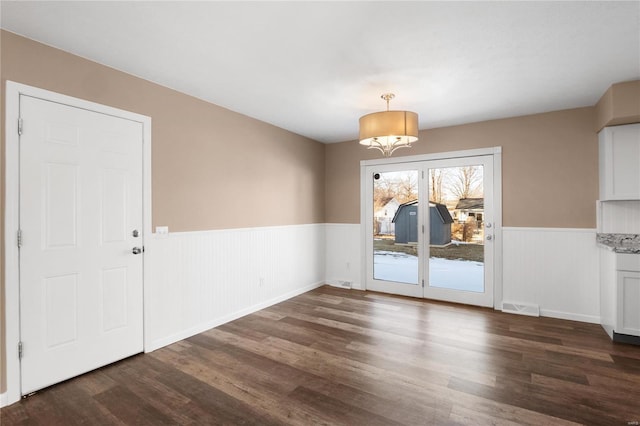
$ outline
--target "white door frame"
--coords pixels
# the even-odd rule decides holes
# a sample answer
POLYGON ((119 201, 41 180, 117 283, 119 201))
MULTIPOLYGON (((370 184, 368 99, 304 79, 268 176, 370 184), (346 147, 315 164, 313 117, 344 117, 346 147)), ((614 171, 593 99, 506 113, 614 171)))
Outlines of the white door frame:
POLYGON ((494 214, 493 244, 494 248, 494 269, 493 273, 494 281, 494 309, 501 310, 503 298, 503 278, 502 255, 503 250, 502 225, 502 162, 501 158, 502 152, 501 147, 492 147, 476 149, 420 155, 369 160, 361 160, 360 165, 360 202, 361 218, 360 222, 361 228, 361 269, 360 273, 363 289, 366 290, 367 280, 367 225, 368 221, 366 205, 368 201, 366 188, 368 183, 366 170, 368 166, 396 164, 460 158, 493 155, 494 214))
MULTIPOLYGON (((151 118, 138 114, 14 82, 6 81, 5 122, 5 236, 5 309, 6 345, 6 388, 5 401, 7 405, 19 401, 21 394, 20 362, 18 356, 18 345, 20 337, 19 251, 17 245, 17 232, 19 225, 19 142, 18 125, 20 101, 20 95, 25 95, 142 123, 143 133, 143 243, 148 245, 151 236, 151 118)), ((145 277, 149 277, 149 263, 143 256, 143 310, 144 348, 150 347, 146 340, 146 332, 148 311, 144 306, 149 306, 149 292, 144 290, 146 285, 145 277)))

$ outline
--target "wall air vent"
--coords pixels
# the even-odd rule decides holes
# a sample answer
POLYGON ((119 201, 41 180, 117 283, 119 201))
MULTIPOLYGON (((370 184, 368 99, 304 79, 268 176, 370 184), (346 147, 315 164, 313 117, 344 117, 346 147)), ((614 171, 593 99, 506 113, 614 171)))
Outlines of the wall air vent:
POLYGON ((503 302, 502 307, 502 312, 523 315, 540 317, 539 305, 531 304, 525 304, 510 302, 503 302))

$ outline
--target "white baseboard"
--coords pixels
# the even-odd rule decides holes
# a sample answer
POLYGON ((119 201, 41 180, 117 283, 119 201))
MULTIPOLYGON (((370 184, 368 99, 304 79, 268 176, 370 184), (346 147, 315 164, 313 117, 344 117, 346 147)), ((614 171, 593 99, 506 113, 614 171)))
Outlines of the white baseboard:
POLYGON ((606 333, 607 333, 610 338, 613 339, 613 334, 614 332, 613 327, 605 324, 601 324, 601 325, 606 333))
POLYGON ((564 312, 545 309, 540 309, 540 315, 546 317, 576 321, 596 324, 600 324, 601 320, 600 316, 578 314, 574 313, 564 312))
POLYGON ((163 347, 188 338, 237 319, 289 299, 319 287, 325 285, 324 280, 295 290, 230 314, 206 322, 174 334, 152 342, 145 348, 145 352, 151 352, 163 347))

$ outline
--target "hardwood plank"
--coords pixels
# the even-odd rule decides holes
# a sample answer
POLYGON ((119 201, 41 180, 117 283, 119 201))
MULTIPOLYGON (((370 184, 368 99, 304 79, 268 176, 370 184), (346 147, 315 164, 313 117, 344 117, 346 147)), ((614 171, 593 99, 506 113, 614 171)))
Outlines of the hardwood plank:
POLYGON ((430 424, 567 425, 572 424, 621 425, 640 420, 640 347, 612 343, 599 325, 554 319, 511 315, 487 309, 325 286, 148 354, 135 356, 41 391, 13 405, 0 410, 1 425, 90 425, 169 424, 192 425, 215 424, 333 424, 402 425, 430 424))
POLYGON ((294 403, 302 404, 312 408, 316 413, 330 416, 331 423, 356 424, 365 424, 373 426, 377 425, 382 426, 392 426, 401 424, 390 419, 379 415, 372 412, 328 396, 322 393, 316 392, 301 385, 291 393, 290 397, 294 403))

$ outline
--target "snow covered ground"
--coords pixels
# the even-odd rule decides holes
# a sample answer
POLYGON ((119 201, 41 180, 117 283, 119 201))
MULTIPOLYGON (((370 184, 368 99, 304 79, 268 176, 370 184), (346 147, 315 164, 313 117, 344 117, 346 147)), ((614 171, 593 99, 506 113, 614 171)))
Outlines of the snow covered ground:
MULTIPOLYGON (((430 258, 429 263, 429 286, 476 292, 484 292, 484 268, 483 263, 471 261, 436 258, 430 258)), ((374 279, 414 284, 418 284, 418 257, 403 253, 386 251, 376 251, 374 255, 374 279)))

